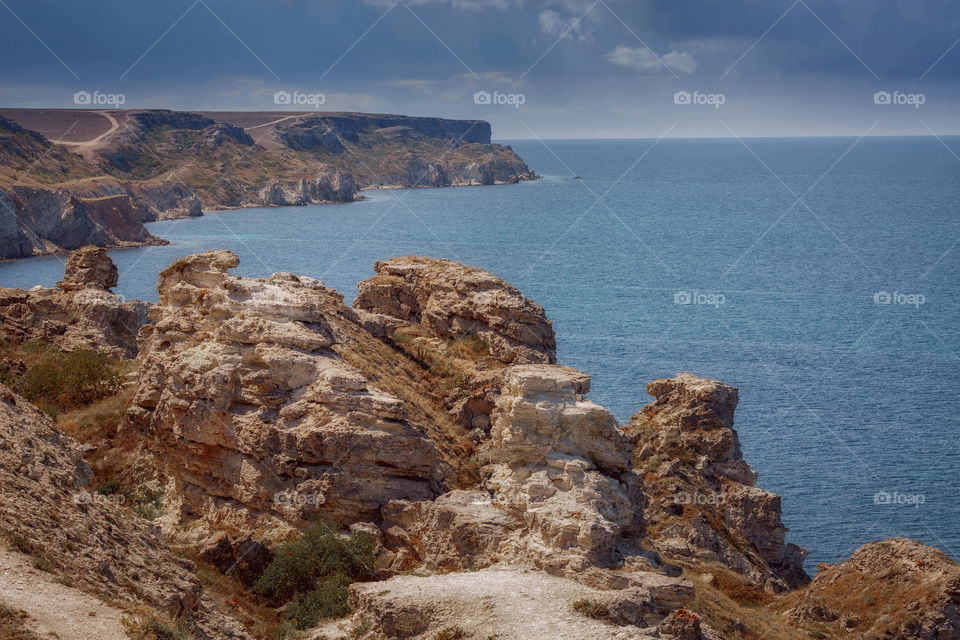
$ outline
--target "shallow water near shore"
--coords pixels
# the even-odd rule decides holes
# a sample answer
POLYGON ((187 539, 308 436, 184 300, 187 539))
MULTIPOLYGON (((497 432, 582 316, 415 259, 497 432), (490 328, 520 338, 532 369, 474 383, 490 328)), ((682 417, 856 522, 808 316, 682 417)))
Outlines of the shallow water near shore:
MULTIPOLYGON (((647 381, 688 371, 740 387, 736 425, 747 460, 760 475, 758 486, 781 494, 788 539, 809 549, 808 571, 818 562, 839 562, 864 542, 896 535, 914 537, 960 560, 960 419, 956 410, 960 372, 960 162, 935 139, 901 138, 747 139, 750 150, 735 140, 519 141, 510 144, 544 179, 517 185, 367 192, 365 201, 351 204, 215 212, 201 218, 151 223, 148 229, 171 242, 171 246, 110 251, 120 270, 118 294, 155 301, 157 273, 177 258, 208 249, 231 249, 240 256, 239 274, 260 277, 280 270, 317 277, 353 300, 357 282, 372 275, 374 260, 409 254, 451 258, 496 273, 542 305, 555 325, 560 363, 589 372, 593 381, 592 399, 610 408, 622 423, 651 399, 644 391, 647 381)), ((63 257, 47 257, 0 264, 0 286, 51 286, 63 276, 63 257)), ((960 140, 951 137, 945 143, 960 154, 960 140)))

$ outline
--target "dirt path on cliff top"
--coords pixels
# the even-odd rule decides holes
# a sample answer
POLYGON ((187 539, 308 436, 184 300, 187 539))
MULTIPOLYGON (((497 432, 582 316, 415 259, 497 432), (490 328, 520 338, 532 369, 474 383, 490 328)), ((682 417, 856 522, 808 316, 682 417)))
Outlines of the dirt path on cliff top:
POLYGON ((10 608, 26 612, 29 617, 24 620, 26 627, 42 639, 79 640, 128 640, 120 620, 127 614, 79 590, 56 582, 53 575, 33 568, 29 557, 0 548, 0 604, 10 608))

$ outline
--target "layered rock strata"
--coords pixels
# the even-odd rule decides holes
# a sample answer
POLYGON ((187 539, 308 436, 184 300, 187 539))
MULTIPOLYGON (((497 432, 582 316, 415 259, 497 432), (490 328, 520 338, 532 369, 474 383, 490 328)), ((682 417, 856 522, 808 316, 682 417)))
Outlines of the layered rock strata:
POLYGON ((780 591, 800 585, 809 580, 801 567, 807 551, 785 542, 786 529, 781 520, 780 497, 754 486, 757 476, 743 459, 737 434, 733 427, 734 411, 738 402, 738 390, 723 383, 680 373, 676 378, 652 381, 646 390, 657 399, 634 415, 624 429, 636 442, 636 470, 644 475, 644 491, 648 497, 647 517, 651 524, 648 535, 659 551, 678 561, 718 562, 765 585, 769 590, 780 591))
POLYGON ((453 339, 475 333, 486 341, 493 356, 509 364, 556 363, 556 344, 551 323, 547 320, 542 307, 525 297, 515 288, 488 272, 447 260, 409 257, 376 262, 376 276, 359 284, 359 293, 353 307, 411 323, 417 323, 440 339, 453 339))
POLYGON ((303 524, 323 516, 346 522, 379 517, 380 506, 396 498, 430 499, 437 495, 437 450, 420 425, 407 419, 403 401, 370 385, 364 375, 332 350, 336 344, 365 338, 341 296, 314 279, 279 273, 263 280, 234 277, 227 272, 239 263, 231 252, 217 251, 186 257, 160 274, 159 303, 150 310, 151 323, 140 334, 142 365, 131 417, 148 438, 176 482, 181 517, 202 516, 214 522, 303 524))

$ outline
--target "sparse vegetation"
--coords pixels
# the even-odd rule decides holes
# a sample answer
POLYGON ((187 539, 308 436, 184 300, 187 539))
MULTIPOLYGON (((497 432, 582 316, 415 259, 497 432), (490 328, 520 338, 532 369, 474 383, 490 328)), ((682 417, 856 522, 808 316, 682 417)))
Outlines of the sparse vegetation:
POLYGON ((149 520, 155 519, 162 511, 163 491, 146 486, 131 487, 123 484, 118 480, 113 478, 95 485, 95 492, 102 495, 120 497, 119 503, 128 506, 137 514, 149 520))
POLYGON ((151 611, 144 611, 125 618, 122 623, 128 636, 133 640, 198 640, 198 636, 193 633, 188 622, 175 622, 161 617, 151 611))
POLYGON ((363 638, 372 631, 373 625, 369 620, 363 619, 354 624, 351 630, 351 637, 358 639, 363 638))
POLYGON ((573 603, 572 607, 574 611, 586 617, 597 620, 605 618, 609 616, 609 609, 601 603, 591 599, 578 599, 573 603))
POLYGON ((271 563, 254 586, 252 591, 274 606, 285 605, 284 616, 299 629, 311 628, 320 620, 341 617, 350 612, 347 603, 349 583, 371 577, 374 555, 374 543, 368 536, 356 535, 348 538, 341 535, 333 525, 321 522, 313 525, 297 539, 280 545, 271 563))
POLYGON ((61 412, 86 406, 96 401, 116 394, 120 389, 124 365, 118 360, 88 349, 79 349, 72 352, 64 352, 54 346, 37 341, 29 341, 16 349, 4 344, 3 352, 23 361, 27 367, 26 372, 20 375, 11 368, 4 368, 1 380, 52 417, 56 418, 61 412))
POLYGON ((447 351, 457 357, 468 359, 475 359, 490 354, 489 346, 485 340, 479 335, 475 333, 471 333, 452 341, 448 344, 447 351))
POLYGON ((442 630, 435 635, 434 640, 466 640, 471 637, 465 630, 458 626, 454 626, 452 627, 448 627, 442 630))
POLYGON ((0 640, 39 640, 37 635, 35 634, 26 627, 24 621, 26 614, 2 605, 0 605, 0 640))

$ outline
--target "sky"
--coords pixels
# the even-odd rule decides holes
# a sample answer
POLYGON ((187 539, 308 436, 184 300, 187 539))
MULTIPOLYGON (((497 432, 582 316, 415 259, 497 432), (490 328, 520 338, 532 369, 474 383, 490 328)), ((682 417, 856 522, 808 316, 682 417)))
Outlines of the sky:
POLYGON ((960 1, 941 0, 162 0, 0 0, 0 106, 62 108, 81 106, 198 110, 340 110, 483 119, 491 122, 496 139, 621 138, 765 136, 960 135, 960 1))

